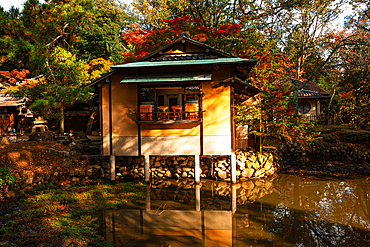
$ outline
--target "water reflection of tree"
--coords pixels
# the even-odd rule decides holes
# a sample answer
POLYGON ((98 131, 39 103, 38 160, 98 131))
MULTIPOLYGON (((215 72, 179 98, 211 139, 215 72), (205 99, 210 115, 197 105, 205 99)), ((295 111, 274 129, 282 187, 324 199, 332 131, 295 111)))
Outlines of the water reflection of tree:
POLYGON ((257 243, 268 246, 370 246, 370 219, 369 215, 370 203, 368 199, 368 193, 367 188, 370 186, 362 180, 342 181, 326 181, 323 183, 317 180, 305 180, 295 177, 280 177, 274 184, 275 191, 273 199, 265 198, 264 202, 256 202, 247 206, 247 213, 249 214, 250 224, 249 233, 243 235, 239 240, 240 243, 248 245, 253 243, 253 247, 257 243))

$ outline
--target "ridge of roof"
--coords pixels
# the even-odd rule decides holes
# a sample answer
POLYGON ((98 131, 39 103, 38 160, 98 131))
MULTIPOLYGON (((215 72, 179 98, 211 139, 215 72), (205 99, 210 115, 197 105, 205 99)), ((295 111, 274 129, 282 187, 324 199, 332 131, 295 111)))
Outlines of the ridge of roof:
MULTIPOLYGON (((309 91, 313 91, 318 93, 320 95, 324 96, 328 96, 331 94, 325 90, 321 87, 315 83, 311 81, 308 81, 304 87, 302 89, 309 91)), ((301 82, 297 84, 299 85, 297 86, 301 86, 306 82, 301 82)))
POLYGON ((235 56, 217 49, 213 47, 211 47, 202 43, 192 39, 190 37, 184 36, 182 33, 177 39, 165 45, 150 53, 145 56, 133 61, 133 63, 137 62, 141 62, 153 56, 166 49, 183 41, 184 40, 196 45, 214 51, 214 52, 227 57, 235 57, 235 56))
POLYGON ((228 58, 223 58, 211 59, 213 58, 194 60, 180 59, 169 61, 157 61, 153 62, 149 61, 134 62, 116 65, 111 67, 111 68, 115 69, 124 68, 128 68, 149 67, 172 66, 186 65, 203 64, 250 64, 254 66, 258 62, 257 60, 247 59, 235 57, 230 57, 228 58))

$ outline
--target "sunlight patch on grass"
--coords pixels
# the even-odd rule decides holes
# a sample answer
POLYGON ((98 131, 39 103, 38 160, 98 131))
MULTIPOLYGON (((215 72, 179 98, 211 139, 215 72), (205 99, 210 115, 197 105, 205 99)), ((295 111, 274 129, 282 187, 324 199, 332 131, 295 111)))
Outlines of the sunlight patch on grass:
POLYGON ((11 161, 15 162, 18 161, 21 156, 20 152, 16 151, 12 151, 14 152, 10 152, 8 153, 8 157, 11 161))
POLYGON ((17 162, 17 165, 22 168, 25 168, 29 166, 30 164, 30 162, 26 160, 21 160, 17 162))
MULTIPOLYGON (((101 237, 97 235, 97 230, 98 226, 96 217, 91 216, 91 213, 114 208, 121 206, 133 200, 141 198, 145 196, 146 184, 122 183, 113 184, 74 186, 67 186, 57 187, 53 185, 46 186, 44 185, 37 188, 26 199, 22 199, 18 201, 19 210, 15 210, 12 215, 15 222, 27 221, 36 224, 34 228, 40 228, 39 225, 48 230, 41 232, 34 231, 28 238, 34 239, 39 238, 41 242, 53 243, 54 246, 63 246, 66 244, 73 246, 84 246, 93 244, 93 246, 112 246, 112 244, 107 242, 101 237)), ((4 230, 5 234, 11 234, 13 228, 17 230, 17 224, 4 230)))

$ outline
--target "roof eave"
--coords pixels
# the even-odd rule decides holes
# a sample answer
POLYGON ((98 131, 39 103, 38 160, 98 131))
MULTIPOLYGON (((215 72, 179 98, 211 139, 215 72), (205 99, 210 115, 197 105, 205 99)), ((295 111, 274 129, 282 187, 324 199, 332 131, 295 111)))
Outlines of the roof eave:
POLYGON ((318 95, 314 96, 298 96, 298 99, 329 99, 330 97, 330 95, 327 96, 323 95, 318 95))
POLYGON ((116 65, 111 67, 111 68, 116 69, 127 68, 150 67, 174 66, 180 66, 185 65, 183 66, 195 65, 218 64, 231 64, 248 65, 251 67, 255 66, 257 64, 257 60, 248 59, 240 58, 234 57, 236 58, 221 58, 213 59, 191 60, 183 60, 161 61, 151 62, 149 61, 135 62, 123 64, 116 65))
MULTIPOLYGON (((90 83, 83 86, 83 88, 86 87, 90 86, 94 86, 94 85, 111 76, 119 72, 119 70, 113 70, 109 72, 104 74, 100 77, 94 80, 90 83)), ((112 65, 111 69, 113 67, 112 65)))
POLYGON ((224 82, 235 82, 240 84, 245 87, 244 88, 243 90, 247 90, 252 91, 253 95, 255 95, 261 92, 262 92, 262 90, 256 87, 255 87, 248 83, 242 80, 235 76, 224 80, 222 81, 224 82))

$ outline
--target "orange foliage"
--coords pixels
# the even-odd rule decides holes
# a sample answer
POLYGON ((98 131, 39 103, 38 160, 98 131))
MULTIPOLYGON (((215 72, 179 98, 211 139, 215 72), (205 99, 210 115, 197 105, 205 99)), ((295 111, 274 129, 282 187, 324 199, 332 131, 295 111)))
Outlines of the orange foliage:
POLYGON ((23 70, 19 71, 16 69, 15 69, 11 71, 0 71, 0 82, 6 82, 10 84, 15 84, 21 82, 25 79, 26 79, 27 74, 29 74, 31 73, 27 70, 23 70))

